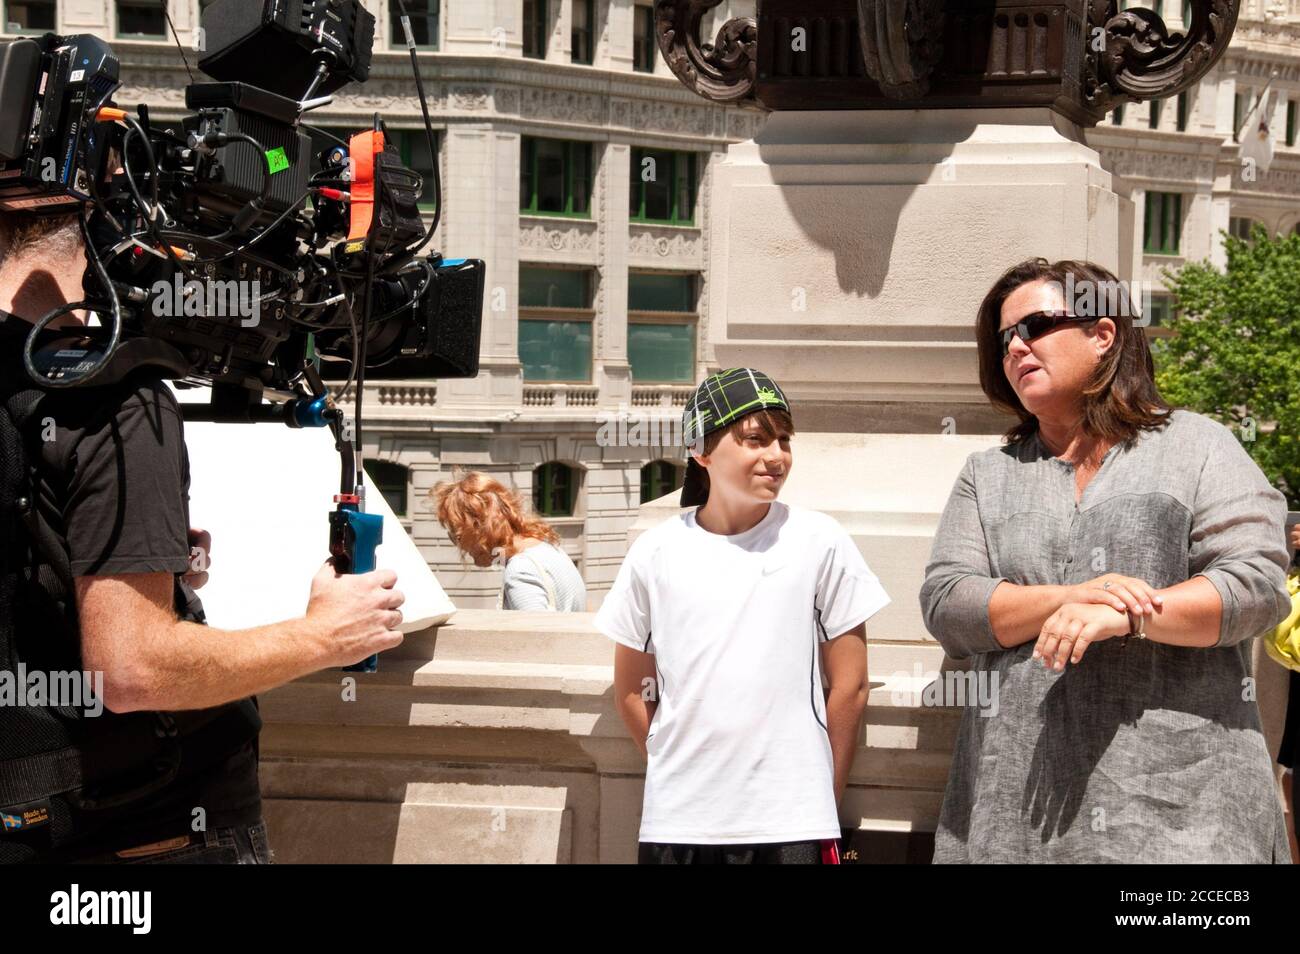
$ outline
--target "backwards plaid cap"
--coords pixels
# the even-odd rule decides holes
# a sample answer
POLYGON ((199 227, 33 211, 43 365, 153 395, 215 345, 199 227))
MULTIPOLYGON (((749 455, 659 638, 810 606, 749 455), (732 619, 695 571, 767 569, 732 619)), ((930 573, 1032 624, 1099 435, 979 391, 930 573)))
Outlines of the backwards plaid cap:
MULTIPOLYGON (((698 444, 705 435, 726 427, 748 414, 768 409, 791 411, 782 389, 767 375, 751 368, 731 368, 710 376, 697 387, 688 400, 683 415, 683 442, 688 449, 698 444)), ((682 491, 681 507, 703 504, 707 499, 707 485, 702 467, 691 458, 688 462, 686 476, 682 491)))

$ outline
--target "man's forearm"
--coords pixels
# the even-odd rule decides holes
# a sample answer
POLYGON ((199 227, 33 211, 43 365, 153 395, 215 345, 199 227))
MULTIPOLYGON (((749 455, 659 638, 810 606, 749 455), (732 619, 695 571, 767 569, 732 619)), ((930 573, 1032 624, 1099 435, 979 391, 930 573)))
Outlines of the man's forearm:
POLYGON ((862 717, 866 706, 868 691, 865 686, 855 690, 841 689, 832 686, 828 693, 826 707, 828 733, 832 749, 834 769, 834 791, 837 806, 841 801, 857 750, 862 717))
POLYGON ((108 704, 114 711, 155 710, 171 711, 207 708, 261 693, 327 666, 325 643, 316 631, 318 627, 304 618, 244 630, 232 631, 176 620, 169 629, 141 634, 142 644, 128 664, 128 678, 114 678, 112 659, 105 660, 105 685, 120 690, 115 694, 110 690, 108 704))
POLYGON ((1003 581, 994 590, 989 600, 988 609, 990 626, 999 644, 1005 648, 1011 648, 1037 639, 1046 620, 1068 600, 1070 587, 1054 585, 1021 585, 1003 581))

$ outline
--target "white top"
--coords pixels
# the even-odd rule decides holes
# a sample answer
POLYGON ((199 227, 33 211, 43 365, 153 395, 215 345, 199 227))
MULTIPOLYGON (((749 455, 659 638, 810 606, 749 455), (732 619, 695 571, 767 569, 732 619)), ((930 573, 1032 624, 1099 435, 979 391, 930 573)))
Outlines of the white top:
POLYGON ((594 625, 612 639, 655 656, 658 702, 647 740, 648 759, 640 835, 642 843, 744 844, 816 840, 840 836, 821 676, 819 645, 856 627, 889 603, 889 598, 843 528, 827 515, 774 502, 761 522, 741 535, 718 535, 699 528, 692 510, 649 530, 634 543, 596 617, 594 625))
POLYGON ((507 561, 504 569, 500 608, 511 610, 547 610, 565 612, 587 612, 585 583, 572 561, 563 551, 546 542, 541 542, 517 553, 507 561))

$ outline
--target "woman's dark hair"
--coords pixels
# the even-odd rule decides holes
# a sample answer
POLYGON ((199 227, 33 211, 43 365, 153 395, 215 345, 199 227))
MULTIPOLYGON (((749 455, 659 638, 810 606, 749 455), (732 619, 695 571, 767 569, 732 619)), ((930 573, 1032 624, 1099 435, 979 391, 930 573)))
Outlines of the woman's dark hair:
MULTIPOLYGON (((1100 359, 1084 390, 1084 431, 1093 436, 1124 443, 1133 439, 1140 430, 1158 428, 1166 424, 1171 409, 1156 389, 1153 358, 1144 332, 1133 324, 1132 307, 1112 307, 1117 296, 1109 291, 1124 288, 1110 271, 1092 263, 1070 260, 1049 263, 1044 257, 1024 261, 1008 269, 994 284, 979 307, 976 324, 980 385, 992 405, 1016 415, 1019 421, 1004 434, 1005 441, 1016 444, 1037 432, 1038 420, 1023 405, 1005 374, 999 334, 1004 300, 1018 287, 1039 280, 1057 283, 1064 293, 1071 288, 1092 289, 1092 296, 1084 299, 1095 303, 1094 315, 1112 319, 1116 329, 1115 341, 1100 359)), ((1087 309, 1076 311, 1067 299, 1065 308, 1073 314, 1085 314, 1087 309)), ((1128 302, 1126 290, 1119 299, 1128 302)))

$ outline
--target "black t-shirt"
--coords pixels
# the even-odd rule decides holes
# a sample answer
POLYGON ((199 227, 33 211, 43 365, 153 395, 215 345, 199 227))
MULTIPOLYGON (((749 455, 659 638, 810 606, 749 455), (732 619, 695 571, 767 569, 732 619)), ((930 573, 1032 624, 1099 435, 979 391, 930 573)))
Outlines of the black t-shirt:
MULTIPOLYGON (((144 370, 108 387, 48 391, 31 426, 42 428, 40 505, 43 517, 67 545, 72 572, 75 577, 158 572, 173 573, 176 612, 182 619, 202 620, 201 603, 180 577, 189 568, 188 517, 189 470, 180 408, 173 394, 157 375, 144 370)), ((71 808, 71 839, 45 837, 45 849, 71 855, 128 847, 190 832, 197 808, 203 809, 207 829, 254 823, 261 815, 257 773, 257 734, 261 726, 254 699, 238 703, 220 720, 182 740, 180 769, 174 782, 152 795, 117 809, 83 813, 71 808)), ((0 355, 14 355, 30 326, 0 312, 0 355)), ((41 828, 23 835, 39 842, 41 828)))

